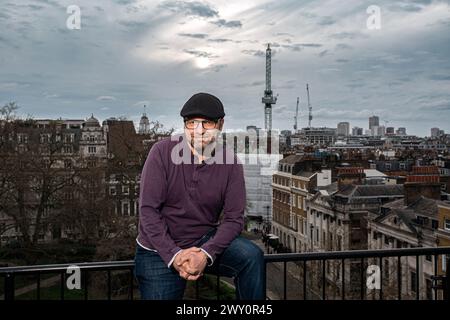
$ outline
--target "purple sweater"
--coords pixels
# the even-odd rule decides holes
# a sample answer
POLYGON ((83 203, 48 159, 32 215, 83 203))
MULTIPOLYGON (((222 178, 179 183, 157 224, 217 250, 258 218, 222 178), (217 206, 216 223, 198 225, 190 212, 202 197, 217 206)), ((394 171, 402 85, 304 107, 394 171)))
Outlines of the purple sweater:
MULTIPOLYGON (((178 251, 190 247, 206 233, 213 228, 218 227, 215 235, 201 247, 213 260, 242 232, 244 220, 243 218, 246 201, 245 185, 242 166, 235 155, 228 149, 216 147, 214 156, 200 164, 197 157, 194 162, 194 156, 187 145, 185 138, 181 142, 168 138, 155 144, 151 149, 145 162, 141 177, 140 194, 140 201, 139 232, 137 240, 143 247, 156 250, 167 265, 178 251), (180 163, 178 155, 183 155, 184 163, 180 163), (172 161, 173 155, 178 153, 177 161, 172 161), (224 164, 226 160, 233 159, 232 164, 224 164), (218 218, 223 209, 223 217, 219 223, 218 218), (213 159, 223 159, 221 163, 213 159)), ((178 135, 177 138, 184 138, 185 135, 178 135)))

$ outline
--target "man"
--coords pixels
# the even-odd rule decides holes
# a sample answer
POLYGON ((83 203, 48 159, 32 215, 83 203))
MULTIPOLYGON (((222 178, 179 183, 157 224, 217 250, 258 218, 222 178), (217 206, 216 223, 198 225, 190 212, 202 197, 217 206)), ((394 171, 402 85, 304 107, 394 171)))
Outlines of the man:
POLYGON ((139 230, 135 262, 135 272, 142 299, 182 299, 187 281, 195 281, 205 273, 218 274, 234 278, 237 299, 264 299, 264 260, 262 250, 252 242, 239 235, 243 228, 243 218, 246 201, 243 167, 238 161, 236 156, 217 141, 224 124, 224 109, 220 100, 211 94, 199 93, 192 96, 184 105, 180 113, 184 120, 184 134, 160 141, 152 147, 145 163, 141 177, 139 230), (180 155, 184 161, 179 161, 180 155))

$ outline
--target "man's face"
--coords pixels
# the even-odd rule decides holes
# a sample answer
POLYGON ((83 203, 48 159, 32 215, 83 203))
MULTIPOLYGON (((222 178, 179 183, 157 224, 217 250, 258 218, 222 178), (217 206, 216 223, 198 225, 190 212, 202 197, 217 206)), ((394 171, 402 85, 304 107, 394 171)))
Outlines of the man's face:
POLYGON ((188 118, 184 123, 185 133, 190 140, 191 145, 197 150, 204 149, 208 145, 215 141, 223 126, 224 120, 220 119, 216 121, 205 118, 200 117, 188 118))

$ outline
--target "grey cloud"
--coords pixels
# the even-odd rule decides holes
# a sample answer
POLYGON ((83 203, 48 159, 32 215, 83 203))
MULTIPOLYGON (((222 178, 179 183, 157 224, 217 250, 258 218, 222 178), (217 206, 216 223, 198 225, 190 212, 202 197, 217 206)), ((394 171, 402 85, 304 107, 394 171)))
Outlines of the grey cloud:
POLYGON ((242 40, 242 42, 255 43, 259 43, 259 41, 257 40, 242 40))
POLYGON ((361 88, 366 86, 366 84, 362 83, 350 83, 345 86, 351 89, 361 88))
POLYGON ((337 50, 350 49, 353 47, 347 44, 341 43, 340 43, 336 45, 335 48, 337 50))
POLYGON ((340 39, 350 39, 363 38, 367 37, 363 35, 363 34, 355 32, 338 32, 340 33, 335 33, 329 36, 330 38, 342 40, 340 39))
POLYGON ((335 61, 339 63, 345 63, 350 61, 347 59, 336 59, 335 61))
POLYGON ((36 11, 44 9, 44 7, 39 5, 29 4, 27 7, 31 9, 36 11))
POLYGON ((302 50, 302 47, 297 45, 282 45, 282 47, 293 51, 297 51, 297 52, 302 50))
POLYGON ((211 42, 216 42, 220 43, 229 42, 238 42, 230 39, 222 38, 217 38, 215 39, 209 39, 206 41, 211 42))
POLYGON ((265 52, 261 50, 242 50, 241 52, 248 55, 251 55, 259 57, 265 57, 265 52))
POLYGON ((312 43, 300 43, 299 45, 303 47, 322 47, 322 44, 312 43))
POLYGON ((304 48, 317 48, 322 47, 322 44, 314 43, 299 43, 295 44, 286 44, 280 45, 284 48, 294 51, 301 51, 303 47, 304 48))
POLYGON ((100 96, 95 99, 98 101, 113 101, 117 99, 113 96, 100 96))
POLYGON ((130 21, 120 21, 117 23, 125 27, 132 29, 141 29, 149 27, 149 23, 148 22, 130 21))
POLYGON ((257 87, 261 86, 265 84, 265 81, 253 81, 255 82, 247 83, 237 84, 234 86, 238 88, 249 87, 257 87))
POLYGON ((290 111, 286 105, 275 105, 274 110, 276 113, 280 114, 284 114, 291 111, 291 109, 290 111))
POLYGON ((294 37, 294 35, 286 32, 278 32, 280 33, 276 33, 275 36, 285 36, 294 37))
POLYGON ((242 23, 238 20, 227 21, 224 19, 219 19, 217 20, 210 23, 212 23, 220 27, 233 28, 240 28, 242 27, 242 23))
POLYGON ((427 109, 434 110, 446 111, 450 111, 450 102, 446 103, 436 104, 434 104, 426 106, 427 109))
POLYGON ((214 65, 209 68, 207 68, 214 72, 218 72, 224 68, 227 67, 227 64, 221 64, 217 65, 214 65))
POLYGON ((132 4, 136 2, 136 0, 114 0, 115 3, 122 5, 127 5, 132 4))
POLYGON ((431 1, 411 1, 407 2, 399 2, 393 3, 388 6, 389 11, 399 11, 412 12, 416 12, 420 11, 426 7, 427 5, 431 4, 431 1))
POLYGON ((294 89, 296 86, 297 81, 295 80, 287 80, 289 81, 285 81, 283 84, 279 85, 273 85, 273 88, 276 89, 294 89))
POLYGON ((449 81, 450 79, 450 75, 433 75, 429 77, 432 80, 445 81, 449 81))
POLYGON ((205 51, 195 50, 191 50, 185 49, 183 51, 196 57, 216 58, 219 56, 212 54, 205 51))
POLYGON ((336 21, 333 17, 329 16, 323 16, 325 17, 321 17, 318 23, 319 25, 324 26, 332 25, 336 23, 336 21))
POLYGON ((56 1, 50 0, 39 0, 40 4, 46 4, 50 6, 61 8, 67 9, 65 8, 67 7, 61 4, 56 1))
POLYGON ((179 33, 178 35, 183 37, 187 37, 199 39, 204 39, 208 37, 208 35, 207 34, 197 33, 179 33))
POLYGON ((160 4, 159 7, 165 9, 169 10, 175 13, 182 13, 188 16, 197 16, 206 18, 217 17, 219 15, 218 11, 212 8, 207 4, 195 1, 194 2, 176 1, 167 1, 160 4))
POLYGON ((323 57, 328 54, 328 50, 325 50, 321 51, 318 55, 319 57, 323 57))

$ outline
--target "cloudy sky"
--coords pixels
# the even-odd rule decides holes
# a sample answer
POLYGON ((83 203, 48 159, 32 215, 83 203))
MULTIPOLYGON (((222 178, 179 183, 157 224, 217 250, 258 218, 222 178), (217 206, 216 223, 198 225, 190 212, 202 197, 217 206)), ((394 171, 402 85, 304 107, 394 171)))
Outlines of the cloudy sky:
POLYGON ((226 127, 237 129, 252 124, 263 127, 264 115, 261 100, 264 88, 265 64, 265 48, 269 42, 273 50, 272 73, 273 90, 279 97, 273 111, 273 128, 292 129, 296 98, 300 97, 300 126, 306 126, 306 82, 310 85, 314 126, 335 126, 340 121, 349 121, 351 126, 368 127, 368 116, 379 115, 381 125, 407 127, 408 134, 429 135, 429 128, 436 126, 450 132, 450 1, 425 0, 415 1, 362 1, 236 0, 200 1, 102 0, 95 1, 79 0, 62 1, 52 0, 29 1, 21 0, 0 0, 0 105, 16 100, 23 116, 31 115, 35 118, 87 118, 92 112, 99 119, 122 116, 138 121, 145 105, 150 120, 159 120, 167 127, 180 127, 179 109, 192 94, 202 91, 213 93, 223 101, 226 109, 226 127), (367 28, 367 20, 372 16, 366 9, 373 4, 380 8, 380 29, 367 28), (66 23, 74 21, 67 9, 71 4, 80 7, 80 29, 69 29, 66 23))

